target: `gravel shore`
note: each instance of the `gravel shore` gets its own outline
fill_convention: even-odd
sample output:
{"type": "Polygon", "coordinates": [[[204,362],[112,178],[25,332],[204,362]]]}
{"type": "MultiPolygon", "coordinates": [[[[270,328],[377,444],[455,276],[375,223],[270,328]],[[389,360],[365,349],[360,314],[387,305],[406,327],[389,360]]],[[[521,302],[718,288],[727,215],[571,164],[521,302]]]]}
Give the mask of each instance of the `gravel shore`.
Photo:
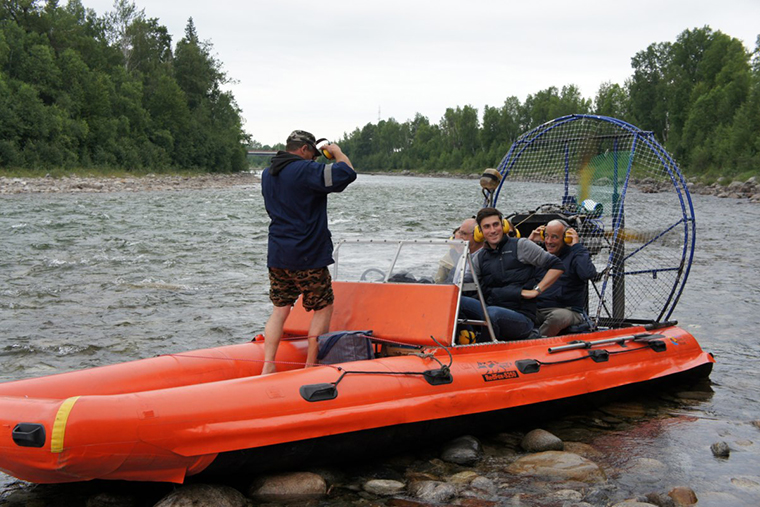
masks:
{"type": "Polygon", "coordinates": [[[259,181],[259,177],[252,173],[239,173],[235,174],[212,174],[193,176],[171,176],[149,175],[142,177],[88,177],[72,176],[60,178],[45,177],[37,178],[16,178],[0,177],[0,195],[24,193],[98,193],[121,192],[165,191],[195,189],[220,188],[255,184],[259,181]]]}
{"type": "MultiPolygon", "coordinates": [[[[233,174],[212,174],[193,176],[171,176],[149,175],[141,177],[89,177],[71,176],[60,178],[47,177],[33,178],[12,178],[0,176],[0,195],[26,193],[89,193],[167,191],[194,189],[223,188],[256,184],[261,180],[255,173],[248,172],[233,174]]],[[[691,180],[686,184],[692,194],[712,195],[723,198],[747,199],[751,202],[760,203],[760,184],[755,176],[743,182],[735,181],[728,183],[724,180],[707,186],[691,180]]],[[[400,172],[374,172],[365,174],[434,177],[448,177],[472,179],[478,179],[480,174],[454,174],[446,172],[421,174],[408,171],[400,172]]],[[[644,179],[633,184],[646,193],[656,193],[670,190],[671,186],[644,179]]]]}

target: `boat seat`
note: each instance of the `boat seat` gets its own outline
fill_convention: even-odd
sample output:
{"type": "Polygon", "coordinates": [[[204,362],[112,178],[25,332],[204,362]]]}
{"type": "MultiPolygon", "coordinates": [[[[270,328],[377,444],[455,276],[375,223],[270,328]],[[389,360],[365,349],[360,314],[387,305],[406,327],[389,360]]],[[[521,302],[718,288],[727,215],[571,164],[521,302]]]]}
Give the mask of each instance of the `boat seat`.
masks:
{"type": "MultiPolygon", "coordinates": [[[[456,285],[418,284],[404,284],[332,281],[335,297],[334,308],[329,331],[372,329],[375,338],[411,345],[435,345],[431,335],[443,345],[451,345],[456,323],[456,310],[460,291],[456,285]]],[[[313,313],[305,311],[300,297],[285,323],[284,332],[290,336],[306,336],[313,313]]]]}

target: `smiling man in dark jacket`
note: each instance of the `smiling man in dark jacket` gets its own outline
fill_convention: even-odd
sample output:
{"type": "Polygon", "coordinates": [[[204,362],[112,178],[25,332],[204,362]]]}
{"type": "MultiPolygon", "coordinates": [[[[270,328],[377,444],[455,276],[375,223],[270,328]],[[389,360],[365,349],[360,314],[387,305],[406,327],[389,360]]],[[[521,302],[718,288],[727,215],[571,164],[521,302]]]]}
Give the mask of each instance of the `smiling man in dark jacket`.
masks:
{"type": "MultiPolygon", "coordinates": [[[[498,340],[520,340],[538,335],[534,330],[536,314],[536,297],[553,284],[560,276],[564,268],[559,260],[526,238],[514,238],[507,235],[511,227],[496,208],[482,208],[478,213],[476,219],[478,225],[474,235],[476,240],[486,241],[474,262],[474,267],[483,291],[489,317],[498,340]],[[537,277],[537,269],[544,269],[543,276],[537,277]]],[[[460,310],[469,320],[484,320],[481,302],[476,299],[463,296],[460,301],[460,310]]]]}
{"type": "Polygon", "coordinates": [[[278,152],[272,159],[271,165],[262,173],[262,192],[267,212],[270,217],[267,263],[270,281],[270,297],[275,308],[265,327],[265,362],[262,374],[273,373],[276,369],[274,362],[286,319],[299,296],[303,293],[303,306],[308,311],[314,311],[309,330],[307,366],[317,362],[317,336],[328,332],[333,308],[333,294],[328,266],[334,262],[332,257],[333,247],[327,219],[327,194],[342,191],[357,177],[349,159],[335,143],[323,146],[333,159],[333,163],[323,164],[315,161],[320,155],[315,137],[308,132],[297,130],[291,133],[286,142],[286,150],[278,152]]]}

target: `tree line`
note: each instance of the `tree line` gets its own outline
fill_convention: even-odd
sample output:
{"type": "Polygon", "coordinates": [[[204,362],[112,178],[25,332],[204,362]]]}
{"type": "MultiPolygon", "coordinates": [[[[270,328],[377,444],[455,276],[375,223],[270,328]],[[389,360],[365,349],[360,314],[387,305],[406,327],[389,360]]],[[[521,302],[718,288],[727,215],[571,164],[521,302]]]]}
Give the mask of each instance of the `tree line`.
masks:
{"type": "Polygon", "coordinates": [[[502,106],[485,106],[482,115],[472,106],[448,108],[437,124],[420,114],[402,124],[391,118],[357,128],[339,142],[356,166],[364,170],[478,171],[497,165],[520,134],[558,117],[570,114],[597,114],[619,118],[645,130],[652,130],[688,175],[737,176],[760,173],[760,35],[753,52],[747,52],[741,41],[707,27],[683,31],[674,42],[654,43],[631,59],[633,74],[623,85],[608,82],[601,84],[593,101],[583,97],[576,86],[551,87],[528,96],[524,102],[513,96],[507,98],[502,106]]]}
{"type": "Polygon", "coordinates": [[[212,172],[234,172],[247,168],[245,146],[250,140],[243,130],[240,111],[231,93],[221,90],[228,79],[209,42],[200,39],[190,17],[183,37],[174,46],[166,28],[127,0],[116,0],[113,11],[99,17],[78,0],[69,0],[64,8],[55,0],[0,0],[0,168],[25,168],[45,170],[51,168],[196,169],[212,172]]]}
{"type": "MultiPolygon", "coordinates": [[[[232,94],[221,89],[228,80],[210,42],[201,40],[190,17],[183,37],[174,46],[167,29],[129,0],[115,0],[114,10],[100,17],[77,0],[70,0],[64,8],[55,0],[0,0],[0,167],[48,170],[52,168],[194,169],[213,172],[233,172],[247,169],[246,148],[270,148],[250,139],[243,129],[241,113],[232,94]]],[[[482,112],[469,105],[448,108],[436,124],[420,114],[402,123],[392,118],[356,128],[338,141],[360,170],[477,171],[497,165],[513,141],[522,133],[559,116],[589,113],[617,117],[655,134],[688,174],[737,176],[760,173],[760,35],[753,52],[748,52],[739,40],[707,27],[683,31],[674,42],[654,43],[631,58],[633,73],[623,84],[602,83],[593,99],[584,98],[576,86],[550,87],[527,96],[524,102],[512,95],[499,106],[485,106],[482,112]]],[[[266,164],[266,160],[257,159],[253,164],[266,164]]]]}

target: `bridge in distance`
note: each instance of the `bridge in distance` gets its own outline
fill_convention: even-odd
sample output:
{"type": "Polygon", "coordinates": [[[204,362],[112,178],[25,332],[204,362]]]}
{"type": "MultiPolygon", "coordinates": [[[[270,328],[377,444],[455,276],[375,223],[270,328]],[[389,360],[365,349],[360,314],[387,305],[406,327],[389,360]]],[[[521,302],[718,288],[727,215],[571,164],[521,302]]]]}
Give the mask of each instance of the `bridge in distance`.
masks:
{"type": "Polygon", "coordinates": [[[275,150],[248,150],[247,152],[247,156],[252,157],[271,157],[275,155],[276,155],[277,151],[275,150]]]}

